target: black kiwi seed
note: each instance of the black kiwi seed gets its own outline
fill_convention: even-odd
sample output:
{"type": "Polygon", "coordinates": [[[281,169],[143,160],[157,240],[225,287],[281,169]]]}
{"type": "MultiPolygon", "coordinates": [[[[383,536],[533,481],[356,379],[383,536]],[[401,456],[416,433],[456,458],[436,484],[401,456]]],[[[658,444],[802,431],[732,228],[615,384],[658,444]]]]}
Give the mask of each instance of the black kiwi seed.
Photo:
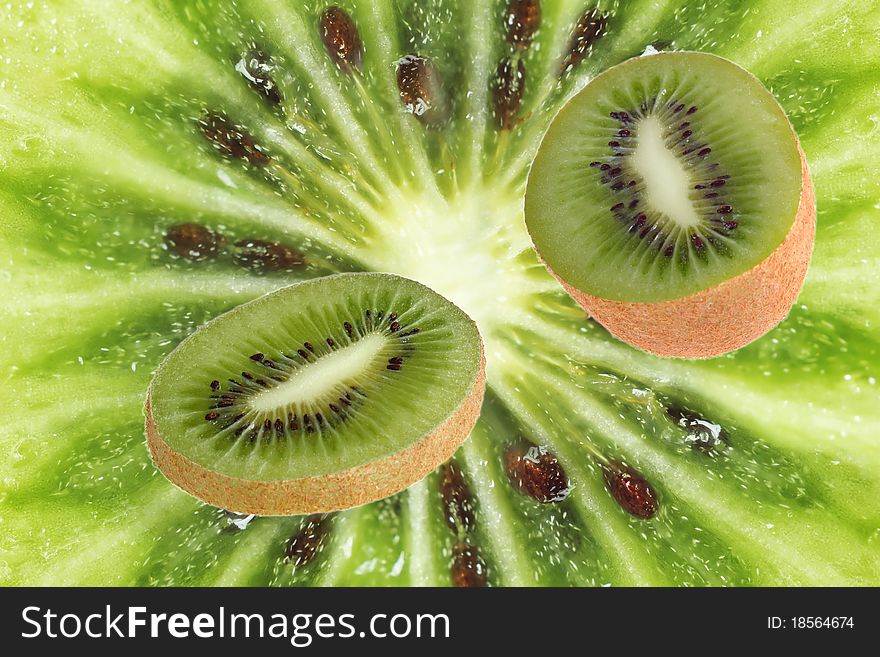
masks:
{"type": "Polygon", "coordinates": [[[472,495],[467,483],[457,465],[451,461],[440,467],[439,483],[446,523],[452,531],[458,533],[471,531],[475,525],[474,505],[472,495]]]}
{"type": "Polygon", "coordinates": [[[519,57],[515,61],[505,56],[500,62],[496,72],[494,95],[495,116],[501,129],[511,129],[517,124],[516,119],[520,109],[525,90],[526,76],[525,64],[519,57]]]}
{"type": "Polygon", "coordinates": [[[487,586],[487,569],[477,547],[460,542],[453,545],[451,573],[453,585],[460,588],[483,587],[487,586]]]}
{"type": "Polygon", "coordinates": [[[504,461],[509,480],[521,492],[544,504],[563,501],[572,488],[564,470],[555,455],[541,447],[533,445],[527,447],[518,444],[508,447],[504,455],[504,461]]]}
{"type": "Polygon", "coordinates": [[[659,503],[656,493],[653,488],[643,476],[635,470],[621,463],[613,462],[603,467],[605,484],[612,496],[626,512],[640,519],[649,519],[657,513],[659,503]]]}
{"type": "Polygon", "coordinates": [[[217,112],[207,112],[197,122],[202,133],[214,146],[217,151],[226,156],[238,159],[244,159],[250,164],[257,167],[266,167],[271,160],[256,143],[254,139],[244,128],[233,123],[225,114],[217,112]]]}
{"type": "Polygon", "coordinates": [[[508,44],[522,51],[527,50],[531,45],[533,38],[541,23],[541,9],[539,0],[511,0],[506,7],[504,14],[504,23],[506,30],[506,40],[508,44]]]}
{"type": "Polygon", "coordinates": [[[220,234],[203,225],[195,223],[183,223],[170,226],[164,236],[164,241],[168,250],[180,257],[195,261],[204,260],[214,258],[219,254],[225,243],[225,238],[220,234]]]}
{"type": "Polygon", "coordinates": [[[285,550],[285,557],[297,567],[303,566],[312,561],[319,551],[329,532],[330,524],[328,517],[322,514],[314,514],[307,517],[298,532],[290,538],[285,550]]]}
{"type": "Polygon", "coordinates": [[[211,381],[210,386],[211,390],[216,391],[220,390],[220,383],[218,380],[215,380],[211,381]]]}
{"type": "Polygon", "coordinates": [[[415,54],[411,54],[404,57],[397,62],[397,82],[400,98],[407,111],[413,114],[424,125],[433,126],[444,122],[448,114],[446,101],[442,86],[442,80],[438,69],[430,59],[415,54]]]}
{"type": "Polygon", "coordinates": [[[234,260],[238,265],[258,273],[265,273],[285,271],[290,271],[306,265],[306,258],[301,252],[292,247],[275,242],[257,239],[243,239],[236,242],[237,251],[234,256],[234,260]]]}
{"type": "Polygon", "coordinates": [[[591,47],[605,33],[607,24],[607,16],[595,8],[591,8],[580,17],[573,31],[567,54],[563,60],[559,72],[560,76],[575,66],[584,58],[591,47]]]}
{"type": "Polygon", "coordinates": [[[253,48],[244,53],[235,66],[236,70],[245,78],[249,85],[253,89],[272,105],[279,105],[283,99],[275,81],[271,75],[274,67],[269,57],[259,49],[253,48]]]}
{"type": "Polygon", "coordinates": [[[322,41],[330,57],[339,68],[350,73],[354,69],[360,69],[362,61],[362,44],[359,32],[351,16],[338,6],[331,6],[322,13],[319,20],[319,28],[322,41]]]}

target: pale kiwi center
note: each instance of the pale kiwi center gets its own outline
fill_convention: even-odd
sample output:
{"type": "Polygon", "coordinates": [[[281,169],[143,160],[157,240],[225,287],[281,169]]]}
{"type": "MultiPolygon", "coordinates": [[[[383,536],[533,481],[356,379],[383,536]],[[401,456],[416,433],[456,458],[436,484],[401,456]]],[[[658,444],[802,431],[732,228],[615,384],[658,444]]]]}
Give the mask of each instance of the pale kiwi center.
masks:
{"type": "Polygon", "coordinates": [[[387,343],[384,336],[375,333],[366,335],[357,341],[321,357],[296,370],[288,380],[252,398],[249,403],[254,411],[265,413],[293,405],[301,405],[321,399],[337,390],[341,384],[361,376],[375,360],[387,343]]]}
{"type": "Polygon", "coordinates": [[[648,116],[638,123],[638,142],[631,158],[632,165],[645,182],[646,201],[654,210],[664,215],[683,228],[700,227],[701,221],[689,196],[691,182],[687,172],[674,152],[666,147],[662,124],[656,117],[648,116]]]}

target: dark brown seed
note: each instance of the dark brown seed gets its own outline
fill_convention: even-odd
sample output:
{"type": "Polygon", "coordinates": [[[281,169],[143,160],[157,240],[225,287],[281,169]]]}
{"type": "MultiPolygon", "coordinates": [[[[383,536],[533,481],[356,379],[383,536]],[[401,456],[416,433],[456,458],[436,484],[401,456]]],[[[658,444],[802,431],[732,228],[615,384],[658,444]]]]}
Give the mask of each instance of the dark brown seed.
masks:
{"type": "Polygon", "coordinates": [[[400,356],[398,356],[390,358],[388,362],[391,364],[402,364],[404,359],[404,358],[400,356]]]}
{"type": "Polygon", "coordinates": [[[392,322],[389,328],[389,330],[393,333],[399,331],[401,327],[400,323],[395,321],[396,322],[392,322]]]}
{"type": "Polygon", "coordinates": [[[326,9],[321,15],[319,22],[319,28],[322,41],[329,55],[336,65],[348,72],[361,67],[362,57],[362,44],[358,29],[350,15],[339,7],[333,6],[326,9]]]}
{"type": "Polygon", "coordinates": [[[260,353],[256,353],[248,357],[252,360],[257,362],[261,362],[264,358],[264,354],[260,353]]]}
{"type": "Polygon", "coordinates": [[[264,430],[268,430],[272,429],[272,421],[268,418],[264,420],[263,425],[264,430]]]}
{"type": "Polygon", "coordinates": [[[174,224],[168,228],[164,236],[164,240],[167,248],[176,255],[190,260],[197,261],[215,258],[220,252],[225,243],[224,237],[220,234],[203,225],[195,223],[174,224]]]}
{"type": "Polygon", "coordinates": [[[704,247],[704,243],[699,235],[693,234],[691,237],[691,241],[693,245],[696,250],[702,250],[704,247]]]}
{"type": "Polygon", "coordinates": [[[276,419],[274,423],[274,426],[276,433],[280,435],[283,434],[284,428],[284,424],[282,420],[280,419],[276,419]]]}
{"type": "Polygon", "coordinates": [[[507,43],[523,51],[528,49],[541,22],[541,9],[539,0],[511,0],[507,5],[504,16],[504,23],[506,30],[506,37],[507,43]]]}
{"type": "Polygon", "coordinates": [[[702,149],[698,152],[698,156],[703,157],[707,156],[711,152],[711,148],[707,147],[702,149]]]}
{"type": "Polygon", "coordinates": [[[328,346],[332,348],[335,347],[335,342],[332,338],[328,337],[327,339],[326,337],[326,342],[328,345],[328,346]]]}
{"type": "Polygon", "coordinates": [[[214,112],[208,112],[198,120],[198,125],[204,136],[213,143],[216,150],[226,156],[238,159],[243,159],[253,166],[263,167],[269,164],[271,160],[255,142],[254,138],[242,127],[231,122],[225,114],[214,112]]]}
{"type": "Polygon", "coordinates": [[[205,420],[210,421],[216,420],[219,416],[219,413],[216,411],[211,411],[205,415],[205,420]]]}
{"type": "Polygon", "coordinates": [[[510,129],[515,127],[525,89],[526,75],[524,62],[519,57],[515,61],[506,57],[499,63],[496,73],[494,93],[495,116],[500,129],[510,129]]]}
{"type": "Polygon", "coordinates": [[[453,585],[460,588],[483,587],[487,585],[487,571],[486,566],[480,555],[477,547],[463,543],[456,543],[453,548],[451,572],[453,585]]]}
{"type": "Polygon", "coordinates": [[[437,125],[445,121],[448,115],[448,108],[439,72],[433,62],[427,58],[412,54],[404,57],[397,62],[397,83],[401,100],[407,112],[411,113],[424,124],[430,126],[437,125]]]}
{"type": "Polygon", "coordinates": [[[402,367],[400,364],[390,364],[386,366],[386,369],[394,371],[400,371],[402,367]]]}
{"type": "Polygon", "coordinates": [[[307,517],[298,532],[289,540],[285,550],[285,557],[296,566],[303,566],[309,563],[319,551],[329,531],[330,525],[328,518],[321,514],[314,514],[307,517]]]}
{"type": "Polygon", "coordinates": [[[637,518],[648,519],[654,516],[658,509],[658,500],[655,491],[643,476],[635,470],[621,463],[615,462],[603,467],[605,484],[612,495],[624,510],[637,518]]]}
{"type": "Polygon", "coordinates": [[[349,337],[353,337],[353,328],[352,324],[348,322],[344,322],[343,326],[345,331],[349,337]]]}
{"type": "Polygon", "coordinates": [[[297,415],[293,413],[289,413],[288,420],[288,425],[291,430],[295,431],[299,431],[299,424],[298,420],[297,415]]]}
{"type": "Polygon", "coordinates": [[[340,413],[340,408],[334,404],[330,402],[329,407],[332,412],[337,414],[340,413]]]}
{"type": "Polygon", "coordinates": [[[446,522],[450,529],[457,533],[467,532],[473,529],[475,525],[475,519],[473,501],[470,490],[459,468],[452,461],[441,466],[439,482],[446,522]]]}
{"type": "Polygon", "coordinates": [[[304,347],[310,352],[315,353],[315,350],[313,345],[309,342],[304,342],[304,347]]]}
{"type": "Polygon", "coordinates": [[[211,389],[211,390],[216,391],[220,389],[220,382],[217,380],[213,380],[210,385],[211,389]]]}
{"type": "Polygon", "coordinates": [[[717,213],[720,214],[728,214],[732,212],[732,207],[729,205],[723,205],[717,208],[717,213]]]}
{"type": "Polygon", "coordinates": [[[242,376],[246,379],[249,380],[253,380],[253,375],[252,375],[248,372],[242,372],[242,376]]]}
{"type": "Polygon", "coordinates": [[[505,452],[504,461],[508,477],[513,485],[522,493],[544,504],[563,501],[570,491],[570,484],[565,472],[555,455],[540,446],[511,445],[505,452]]]}
{"type": "Polygon", "coordinates": [[[293,248],[279,243],[257,239],[244,239],[236,242],[235,246],[239,248],[233,258],[238,265],[258,273],[289,271],[299,268],[306,264],[305,256],[299,251],[293,248]]]}
{"type": "Polygon", "coordinates": [[[269,57],[261,51],[256,49],[251,49],[242,56],[235,66],[236,70],[243,76],[251,87],[272,105],[279,105],[283,99],[272,75],[274,67],[269,57]]]}
{"type": "MultiPolygon", "coordinates": [[[[560,69],[560,76],[578,64],[586,55],[591,47],[605,32],[607,24],[607,17],[595,8],[586,11],[577,22],[570,41],[567,54],[563,60],[560,69]]],[[[617,117],[623,120],[623,116],[617,117]]]]}
{"type": "Polygon", "coordinates": [[[406,332],[399,334],[399,337],[403,338],[411,336],[419,333],[421,329],[417,328],[413,328],[406,332]]]}
{"type": "Polygon", "coordinates": [[[726,180],[722,178],[719,178],[714,180],[710,183],[711,187],[720,187],[725,185],[726,184],[726,180]]]}
{"type": "Polygon", "coordinates": [[[723,225],[726,229],[731,230],[737,228],[738,224],[736,221],[733,220],[723,221],[723,225]]]}
{"type": "Polygon", "coordinates": [[[696,112],[698,108],[696,106],[692,106],[688,109],[687,113],[688,115],[692,114],[696,112]]]}
{"type": "Polygon", "coordinates": [[[308,360],[308,353],[303,349],[299,349],[298,348],[297,353],[301,358],[308,360]]]}

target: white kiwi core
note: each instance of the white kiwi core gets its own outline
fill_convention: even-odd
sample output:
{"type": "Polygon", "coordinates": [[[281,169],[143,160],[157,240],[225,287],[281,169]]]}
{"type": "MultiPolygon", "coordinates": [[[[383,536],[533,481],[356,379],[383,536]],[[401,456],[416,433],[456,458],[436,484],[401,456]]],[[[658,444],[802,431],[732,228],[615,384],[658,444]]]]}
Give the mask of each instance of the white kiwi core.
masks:
{"type": "Polygon", "coordinates": [[[638,142],[631,159],[632,165],[645,182],[647,203],[656,211],[663,214],[683,228],[697,227],[701,224],[700,217],[694,207],[689,195],[691,183],[688,173],[675,153],[666,146],[662,123],[656,117],[648,116],[638,123],[638,142]]]}
{"type": "Polygon", "coordinates": [[[268,412],[294,404],[305,404],[319,400],[338,389],[341,383],[355,379],[369,368],[386,345],[386,338],[379,334],[368,334],[359,340],[319,358],[295,371],[287,381],[256,396],[249,402],[252,409],[259,412],[268,412]]]}

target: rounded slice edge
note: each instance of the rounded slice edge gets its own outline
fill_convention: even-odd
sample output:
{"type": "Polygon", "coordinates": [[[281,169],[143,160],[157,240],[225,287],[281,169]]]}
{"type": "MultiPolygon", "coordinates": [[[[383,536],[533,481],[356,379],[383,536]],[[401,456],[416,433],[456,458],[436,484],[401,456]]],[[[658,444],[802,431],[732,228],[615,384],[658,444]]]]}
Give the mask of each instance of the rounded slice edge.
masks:
{"type": "Polygon", "coordinates": [[[480,343],[480,365],[477,376],[468,394],[454,412],[433,431],[401,450],[374,461],[333,473],[295,479],[269,480],[251,480],[234,477],[204,467],[171,448],[159,433],[152,415],[149,395],[145,406],[147,443],[151,457],[158,468],[174,485],[209,504],[238,513],[275,516],[333,512],[365,504],[393,495],[423,478],[451,457],[468,436],[479,416],[486,385],[484,348],[480,343]]]}
{"type": "Polygon", "coordinates": [[[714,357],[740,348],[761,337],[783,320],[796,300],[805,279],[813,248],[816,224],[816,207],[814,190],[805,156],[799,144],[803,184],[795,220],[783,242],[766,258],[750,270],[710,288],[679,299],[650,303],[623,302],[599,298],[578,290],[559,277],[545,261],[545,265],[577,303],[614,336],[640,349],[660,356],[697,359],[714,357]]]}

